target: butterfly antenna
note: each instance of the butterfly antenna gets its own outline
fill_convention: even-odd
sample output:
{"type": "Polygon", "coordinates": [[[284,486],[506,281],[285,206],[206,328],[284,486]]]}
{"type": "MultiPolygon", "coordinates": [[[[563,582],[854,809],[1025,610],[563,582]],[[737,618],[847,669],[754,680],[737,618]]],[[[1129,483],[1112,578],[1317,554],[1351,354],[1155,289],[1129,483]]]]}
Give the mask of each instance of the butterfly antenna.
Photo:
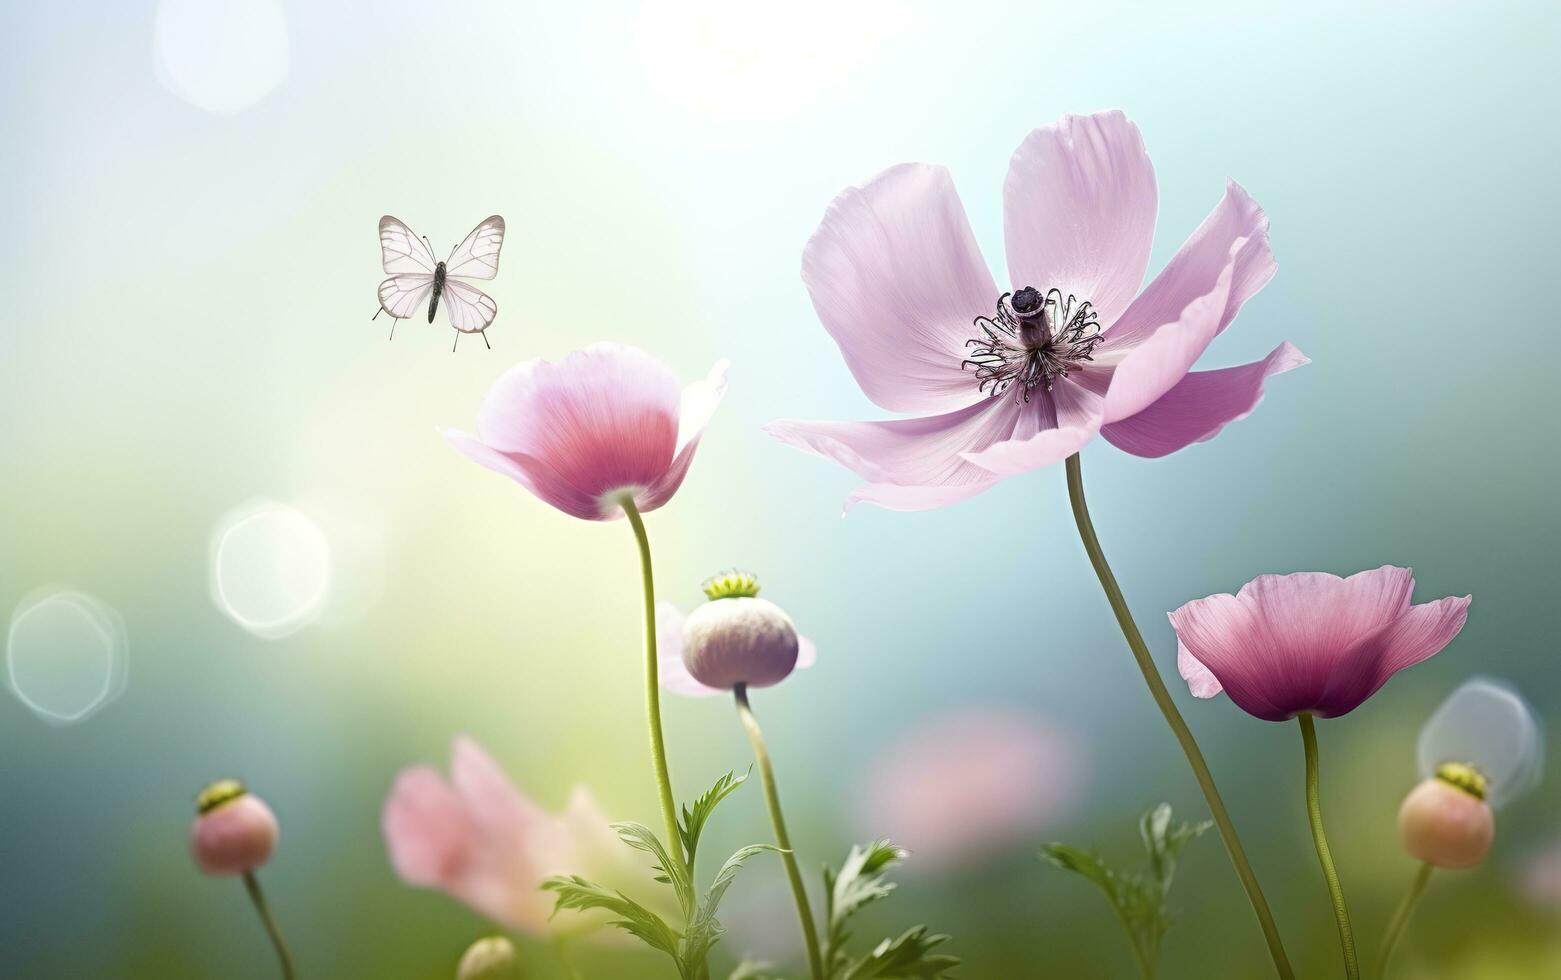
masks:
{"type": "Polygon", "coordinates": [[[392,319],[392,324],[388,340],[393,341],[395,329],[399,319],[393,316],[392,319]]]}
{"type": "Polygon", "coordinates": [[[487,341],[485,329],[480,333],[488,350],[491,350],[491,344],[487,341]]]}
{"type": "Polygon", "coordinates": [[[452,353],[456,352],[460,335],[460,331],[455,331],[455,339],[452,345],[452,353]]]}

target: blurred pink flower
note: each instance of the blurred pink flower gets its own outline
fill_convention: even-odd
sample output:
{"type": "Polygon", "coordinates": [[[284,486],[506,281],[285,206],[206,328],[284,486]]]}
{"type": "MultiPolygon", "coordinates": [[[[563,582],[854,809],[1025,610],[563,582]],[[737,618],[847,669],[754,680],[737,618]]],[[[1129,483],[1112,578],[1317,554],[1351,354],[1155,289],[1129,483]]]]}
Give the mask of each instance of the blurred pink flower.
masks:
{"type": "MultiPolygon", "coordinates": [[[[683,629],[686,617],[673,603],[661,601],[656,604],[656,617],[659,675],[661,686],[670,692],[689,697],[706,697],[715,695],[730,694],[729,690],[710,687],[701,683],[690,674],[683,660],[683,629]]],[[[795,670],[813,666],[817,658],[816,646],[809,639],[799,635],[795,670]]]]}
{"type": "Polygon", "coordinates": [[[1179,669],[1195,697],[1212,698],[1223,690],[1245,711],[1264,720],[1283,721],[1307,712],[1326,718],[1351,712],[1379,689],[1394,673],[1431,657],[1445,647],[1464,626],[1471,597],[1450,597],[1411,606],[1414,581],[1411,569],[1385,566],[1345,578],[1318,572],[1258,576],[1234,595],[1219,594],[1187,603],[1168,615],[1179,640],[1179,669]]]}
{"type": "Polygon", "coordinates": [[[430,767],[412,767],[400,773],[382,811],[382,829],[396,874],[409,884],[437,888],[498,923],[532,934],[578,928],[583,920],[571,913],[549,923],[555,897],[538,889],[544,878],[556,874],[581,874],[605,882],[626,873],[638,879],[644,874],[585,787],[576,787],[564,812],[549,814],[519,792],[490,756],[469,739],[454,741],[449,782],[430,767]]]}
{"type": "Polygon", "coordinates": [[[1188,373],[1195,360],[1274,273],[1266,215],[1238,184],[1229,181],[1224,198],[1142,293],[1157,209],[1156,178],[1137,129],[1120,111],[1080,117],[1071,115],[1031,133],[1013,155],[1004,188],[1006,252],[1013,290],[998,294],[946,169],[920,164],[902,164],[835,198],[803,253],[803,277],[817,312],[865,394],[884,409],[923,417],[875,422],[773,422],[766,430],[789,445],[833,459],[868,481],[847,498],[899,510],[928,509],[968,498],[1011,476],[1059,462],[1099,434],[1128,453],[1157,458],[1207,438],[1254,410],[1268,377],[1308,362],[1287,342],[1260,361],[1239,367],[1188,373]]]}
{"type": "Polygon", "coordinates": [[[1531,900],[1537,903],[1561,907],[1561,840],[1546,849],[1530,857],[1522,869],[1522,880],[1524,891],[1531,900]]]}
{"type": "Polygon", "coordinates": [[[449,443],[469,458],[516,481],[544,501],[572,516],[589,520],[608,520],[623,515],[617,499],[629,493],[642,513],[667,504],[684,479],[704,429],[725,392],[727,363],[718,361],[706,379],[679,390],[678,378],[663,362],[633,347],[601,342],[569,354],[555,364],[540,359],[515,365],[493,384],[479,411],[477,437],[454,429],[444,432],[449,443]]]}
{"type": "Polygon", "coordinates": [[[962,708],[922,722],[889,745],[871,764],[861,805],[862,833],[888,837],[912,852],[911,869],[937,869],[997,853],[1044,829],[1082,796],[1080,751],[1071,739],[1020,714],[992,708],[962,708]]]}

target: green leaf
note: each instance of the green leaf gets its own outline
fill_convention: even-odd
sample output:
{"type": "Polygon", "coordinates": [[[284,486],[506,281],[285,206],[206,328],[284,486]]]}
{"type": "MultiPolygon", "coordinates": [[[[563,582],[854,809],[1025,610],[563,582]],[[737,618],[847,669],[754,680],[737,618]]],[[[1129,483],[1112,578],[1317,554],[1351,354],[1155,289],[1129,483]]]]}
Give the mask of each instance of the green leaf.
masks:
{"type": "Polygon", "coordinates": [[[679,955],[680,934],[655,913],[645,908],[618,891],[609,889],[576,875],[550,877],[542,883],[541,889],[555,892],[557,896],[554,915],[561,910],[581,910],[602,909],[617,917],[611,924],[635,936],[648,945],[667,954],[677,960],[679,955]]]}
{"type": "Polygon", "coordinates": [[[1150,872],[1165,892],[1169,891],[1175,873],[1177,859],[1185,845],[1205,833],[1214,826],[1211,820],[1194,824],[1184,823],[1171,827],[1172,810],[1169,804],[1161,803],[1143,816],[1140,821],[1140,834],[1150,861],[1150,872]]]}
{"type": "Polygon", "coordinates": [[[1058,867],[1078,874],[1096,885],[1105,896],[1127,932],[1135,955],[1145,976],[1153,976],[1161,941],[1171,925],[1166,905],[1180,853],[1187,843],[1206,832],[1213,825],[1209,822],[1172,824],[1171,806],[1162,803],[1145,813],[1139,822],[1140,834],[1147,858],[1147,867],[1141,872],[1117,872],[1098,855],[1061,843],[1048,844],[1041,849],[1040,856],[1058,867]]]}
{"type": "Polygon", "coordinates": [[[874,978],[918,978],[922,980],[938,980],[951,976],[951,971],[961,963],[957,957],[932,952],[935,948],[949,940],[948,935],[928,935],[926,926],[916,926],[894,939],[885,939],[868,955],[854,962],[843,975],[843,980],[870,980],[874,978]]]}
{"type": "Polygon", "coordinates": [[[767,844],[754,844],[741,848],[726,861],[714,879],[690,924],[685,939],[683,955],[688,964],[701,963],[725,932],[716,915],[721,900],[748,858],[763,852],[781,853],[780,848],[767,844]]]}
{"type": "Polygon", "coordinates": [[[830,930],[843,929],[847,919],[871,903],[888,896],[896,888],[894,884],[883,880],[883,873],[907,856],[907,852],[885,839],[880,839],[865,846],[853,846],[837,875],[825,869],[826,899],[830,930]]]}
{"type": "Polygon", "coordinates": [[[713,786],[691,804],[683,804],[679,824],[679,832],[689,868],[693,868],[700,836],[706,823],[718,804],[738,789],[747,779],[751,773],[751,769],[740,777],[730,771],[718,779],[713,786]]]}
{"type": "Polygon", "coordinates": [[[674,861],[659,838],[647,827],[636,822],[613,823],[612,828],[624,842],[637,850],[650,854],[655,861],[654,870],[658,872],[655,880],[670,885],[674,890],[685,919],[691,919],[696,908],[692,883],[684,873],[680,864],[674,861]]]}
{"type": "Polygon", "coordinates": [[[948,941],[946,935],[929,935],[924,926],[916,926],[897,937],[883,940],[867,955],[853,958],[845,948],[850,936],[846,926],[852,917],[866,907],[890,895],[896,886],[884,879],[885,873],[907,857],[907,852],[885,838],[863,846],[853,846],[838,873],[826,868],[824,872],[827,928],[824,955],[826,980],[869,980],[873,978],[924,978],[930,980],[946,977],[959,962],[956,957],[934,952],[934,948],[948,941]]]}

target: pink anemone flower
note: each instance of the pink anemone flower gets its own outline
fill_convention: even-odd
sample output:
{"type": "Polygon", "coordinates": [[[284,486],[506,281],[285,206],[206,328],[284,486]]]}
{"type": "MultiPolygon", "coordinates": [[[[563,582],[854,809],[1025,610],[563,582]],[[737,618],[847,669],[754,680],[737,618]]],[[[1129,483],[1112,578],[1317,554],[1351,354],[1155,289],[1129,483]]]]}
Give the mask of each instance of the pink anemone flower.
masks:
{"type": "Polygon", "coordinates": [[[575,787],[564,813],[548,813],[515,788],[494,760],[469,739],[455,740],[449,781],[426,765],[401,771],[382,810],[382,830],[396,874],[409,884],[437,888],[498,923],[534,935],[580,928],[584,921],[568,915],[550,923],[554,896],[539,889],[544,878],[556,874],[579,874],[615,884],[642,878],[644,868],[618,839],[594,799],[584,787],[575,787]]]}
{"type": "Polygon", "coordinates": [[[609,520],[622,515],[622,500],[631,498],[641,513],[659,508],[671,499],[686,475],[704,429],[726,390],[727,361],[717,362],[707,378],[681,389],[676,375],[662,361],[633,347],[601,342],[565,356],[557,364],[538,359],[515,365],[493,384],[479,411],[477,437],[457,430],[446,430],[446,438],[455,448],[479,464],[511,478],[545,502],[573,516],[589,520],[609,520]]]}
{"type": "Polygon", "coordinates": [[[1449,597],[1411,606],[1414,581],[1411,569],[1385,566],[1345,578],[1318,572],[1258,576],[1234,595],[1218,594],[1192,601],[1168,614],[1179,641],[1179,670],[1195,697],[1212,698],[1223,690],[1244,711],[1264,720],[1283,721],[1304,713],[1330,718],[1349,713],[1375,693],[1395,673],[1427,659],[1443,649],[1464,627],[1471,596],[1449,597]]]}
{"type": "Polygon", "coordinates": [[[921,417],[869,422],[774,421],[766,430],[789,445],[838,461],[868,481],[847,498],[898,510],[928,509],[969,498],[1008,477],[1058,462],[1077,452],[1098,433],[1129,454],[1156,458],[1209,438],[1256,407],[1268,377],[1308,362],[1287,342],[1255,364],[1191,373],[1193,362],[1275,272],[1265,214],[1240,186],[1230,181],[1220,202],[1142,293],[1157,209],[1155,175],[1137,128],[1119,111],[1063,119],[1031,133],[1014,153],[1004,187],[1004,225],[1011,290],[999,291],[979,250],[947,170],[917,163],[897,166],[835,198],[803,253],[803,277],[816,311],[864,393],[883,409],[921,417]]]}

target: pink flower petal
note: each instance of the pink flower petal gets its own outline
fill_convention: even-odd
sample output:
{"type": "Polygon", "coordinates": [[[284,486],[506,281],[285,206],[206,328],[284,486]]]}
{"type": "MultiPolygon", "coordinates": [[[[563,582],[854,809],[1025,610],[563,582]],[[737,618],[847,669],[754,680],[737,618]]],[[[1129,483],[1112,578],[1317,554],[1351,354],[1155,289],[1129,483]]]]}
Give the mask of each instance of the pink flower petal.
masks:
{"type": "Polygon", "coordinates": [[[669,468],[661,477],[638,496],[636,503],[641,512],[649,512],[662,506],[671,499],[685,477],[706,426],[726,393],[729,362],[721,360],[711,370],[706,379],[686,386],[682,394],[679,421],[678,450],[669,468]]]}
{"type": "Polygon", "coordinates": [[[983,260],[948,172],[940,167],[905,163],[885,171],[864,186],[848,189],[833,201],[803,253],[802,274],[819,318],[839,346],[850,369],[866,395],[884,409],[914,413],[943,413],[968,404],[980,397],[962,364],[974,317],[993,311],[999,293],[983,260]]]}
{"type": "Polygon", "coordinates": [[[1147,340],[1163,324],[1173,321],[1190,302],[1209,293],[1228,263],[1234,266],[1228,295],[1215,334],[1224,330],[1249,298],[1265,286],[1275,273],[1276,263],[1269,248],[1268,217],[1239,184],[1228,180],[1226,194],[1160,273],[1132,303],[1125,313],[1105,331],[1111,346],[1133,346],[1147,340]]]}
{"type": "Polygon", "coordinates": [[[843,510],[847,513],[859,503],[869,503],[888,510],[910,512],[934,509],[963,501],[992,488],[1001,478],[994,474],[990,480],[935,486],[912,486],[874,482],[861,485],[847,496],[843,510]]]}
{"type": "Polygon", "coordinates": [[[477,831],[458,795],[435,771],[427,767],[416,767],[404,771],[397,778],[382,813],[382,828],[394,869],[403,880],[413,885],[449,887],[466,866],[476,846],[477,831]]]}
{"type": "Polygon", "coordinates": [[[913,851],[912,869],[958,871],[1005,852],[1051,827],[1081,798],[1087,765],[1081,745],[1069,734],[1009,709],[966,707],[918,720],[884,748],[861,780],[859,831],[866,837],[884,835],[913,851]]]}
{"type": "Polygon", "coordinates": [[[797,670],[811,668],[817,662],[817,652],[816,645],[807,637],[798,635],[798,651],[795,666],[797,670]]]}
{"type": "Polygon", "coordinates": [[[664,363],[636,348],[603,342],[568,354],[556,364],[544,361],[525,362],[509,370],[493,385],[480,410],[478,429],[482,443],[507,455],[534,457],[580,493],[594,499],[625,488],[648,488],[666,473],[676,451],[681,394],[676,376],[664,363]]]}
{"type": "Polygon", "coordinates": [[[1259,576],[1235,595],[1221,594],[1190,602],[1169,615],[1180,642],[1179,667],[1196,697],[1212,696],[1221,687],[1244,711],[1269,720],[1284,720],[1304,711],[1327,717],[1348,713],[1371,696],[1392,674],[1441,650],[1463,626],[1469,599],[1445,599],[1413,607],[1408,603],[1415,583],[1408,569],[1386,566],[1344,578],[1324,573],[1259,576]]]}
{"type": "Polygon", "coordinates": [[[1005,238],[1010,278],[1015,287],[1057,288],[1094,304],[1102,324],[1110,325],[1127,307],[1143,281],[1148,262],[1157,210],[1155,175],[1138,130],[1120,111],[1084,116],[1066,115],[1056,124],[1033,131],[1014,153],[1004,187],[1005,238]]]}
{"type": "Polygon", "coordinates": [[[858,422],[808,422],[785,420],[770,423],[764,430],[789,445],[835,460],[873,483],[920,488],[962,488],[996,482],[993,474],[964,460],[962,453],[981,450],[1010,437],[1020,422],[1021,406],[1011,397],[983,398],[979,402],[946,415],[898,420],[858,422]]]}
{"type": "Polygon", "coordinates": [[[522,453],[503,453],[489,447],[474,436],[454,429],[443,432],[448,443],[470,459],[517,482],[546,503],[575,517],[587,520],[606,520],[623,514],[617,506],[604,507],[602,500],[582,492],[560,476],[540,460],[522,453]]]}
{"type": "Polygon", "coordinates": [[[1425,660],[1441,651],[1463,628],[1472,596],[1444,598],[1410,607],[1404,614],[1372,631],[1341,657],[1316,712],[1324,717],[1347,713],[1379,690],[1394,673],[1425,660]]]}
{"type": "Polygon", "coordinates": [[[1101,434],[1119,449],[1142,457],[1161,457],[1197,442],[1212,439],[1226,424],[1246,418],[1262,399],[1266,380],[1271,376],[1309,363],[1309,359],[1286,341],[1260,361],[1232,368],[1190,373],[1147,408],[1130,417],[1102,426],[1101,434]]]}
{"type": "Polygon", "coordinates": [[[1178,672],[1188,684],[1190,692],[1194,697],[1202,699],[1212,698],[1223,691],[1223,687],[1211,671],[1192,655],[1184,643],[1178,642],[1178,672]]]}
{"type": "Polygon", "coordinates": [[[1143,411],[1185,378],[1193,364],[1216,335],[1229,292],[1233,267],[1228,263],[1208,293],[1189,302],[1175,321],[1164,324],[1149,338],[1130,350],[1115,368],[1105,398],[1105,418],[1107,422],[1121,421],[1143,411]]]}
{"type": "Polygon", "coordinates": [[[965,452],[960,455],[967,461],[999,476],[1012,476],[1057,463],[1076,453],[1096,435],[1102,422],[1104,400],[1097,394],[1072,382],[1070,375],[1048,391],[1037,389],[1030,403],[1022,408],[1016,429],[1011,438],[998,442],[983,450],[965,452]]]}
{"type": "MultiPolygon", "coordinates": [[[[1287,670],[1290,665],[1272,658],[1263,638],[1262,625],[1252,609],[1231,594],[1217,594],[1185,604],[1169,614],[1174,629],[1189,658],[1204,667],[1243,710],[1260,718],[1277,721],[1288,719],[1292,713],[1287,704],[1277,703],[1270,698],[1270,689],[1287,689],[1294,684],[1305,684],[1305,677],[1293,678],[1287,670]]],[[[1208,690],[1207,679],[1196,670],[1182,673],[1192,683],[1196,680],[1204,690],[1208,690]]]]}

